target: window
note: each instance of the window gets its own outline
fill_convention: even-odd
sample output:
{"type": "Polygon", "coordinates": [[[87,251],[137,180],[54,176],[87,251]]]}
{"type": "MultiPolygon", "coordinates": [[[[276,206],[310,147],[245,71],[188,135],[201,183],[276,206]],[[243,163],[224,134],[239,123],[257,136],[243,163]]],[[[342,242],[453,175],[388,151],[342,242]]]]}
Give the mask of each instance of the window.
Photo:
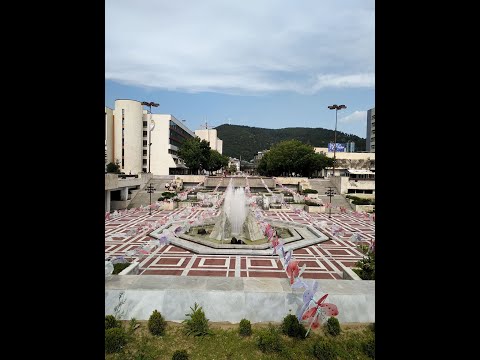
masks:
{"type": "Polygon", "coordinates": [[[144,149],[143,152],[143,156],[146,156],[147,154],[147,150],[144,149]]]}
{"type": "Polygon", "coordinates": [[[122,109],[122,115],[123,117],[125,113],[125,109],[122,109]]]}
{"type": "Polygon", "coordinates": [[[122,145],[124,145],[124,138],[122,138],[122,145]]]}
{"type": "Polygon", "coordinates": [[[142,168],[142,170],[145,174],[147,171],[147,169],[146,168],[142,168]]]}
{"type": "Polygon", "coordinates": [[[124,160],[122,157],[122,167],[123,169],[125,165],[124,164],[124,160]]]}
{"type": "Polygon", "coordinates": [[[143,165],[147,165],[147,159],[143,159],[143,165]]]}
{"type": "Polygon", "coordinates": [[[124,118],[122,118],[122,128],[124,126],[125,122],[124,118]]]}
{"type": "Polygon", "coordinates": [[[143,136],[146,137],[147,135],[147,131],[143,131],[143,136]]]}
{"type": "Polygon", "coordinates": [[[146,128],[147,126],[147,121],[143,121],[143,127],[146,128]]]}
{"type": "Polygon", "coordinates": [[[124,149],[122,147],[122,158],[124,155],[124,149]]]}

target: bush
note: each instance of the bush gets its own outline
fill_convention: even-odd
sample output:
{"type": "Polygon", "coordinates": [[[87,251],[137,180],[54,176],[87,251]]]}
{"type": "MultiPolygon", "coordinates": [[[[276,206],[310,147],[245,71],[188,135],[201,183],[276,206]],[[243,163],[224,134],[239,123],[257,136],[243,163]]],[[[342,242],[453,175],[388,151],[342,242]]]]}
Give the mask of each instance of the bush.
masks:
{"type": "Polygon", "coordinates": [[[340,325],[338,319],[334,317],[331,317],[327,320],[326,325],[326,329],[329,334],[333,336],[336,336],[340,334],[341,330],[340,325]]]}
{"type": "Polygon", "coordinates": [[[278,330],[273,326],[269,324],[268,328],[260,331],[257,340],[257,345],[262,352],[278,352],[282,351],[282,339],[278,330]]]}
{"type": "Polygon", "coordinates": [[[356,263],[356,266],[360,269],[353,269],[359,276],[361,279],[366,280],[375,280],[375,253],[371,252],[368,252],[366,257],[356,263]]]}
{"type": "Polygon", "coordinates": [[[163,317],[162,317],[161,313],[156,310],[154,310],[150,317],[148,321],[148,328],[150,332],[154,335],[160,336],[164,335],[167,324],[163,317]]]}
{"type": "Polygon", "coordinates": [[[126,343],[126,335],[122,327],[116,327],[105,330],[105,351],[108,353],[112,353],[121,351],[121,350],[126,343]]]}
{"type": "Polygon", "coordinates": [[[335,349],[332,344],[328,341],[324,339],[319,339],[313,346],[313,354],[316,359],[323,360],[335,360],[337,356],[335,349]]]}
{"type": "Polygon", "coordinates": [[[282,326],[282,330],[283,334],[290,336],[288,337],[305,338],[306,333],[306,330],[303,324],[300,323],[295,315],[291,314],[288,314],[283,320],[282,326]]]}
{"type": "Polygon", "coordinates": [[[352,204],[355,205],[374,205],[374,200],[369,199],[357,198],[352,201],[352,204]],[[373,201],[373,204],[372,203],[373,201]]]}
{"type": "Polygon", "coordinates": [[[113,264],[114,268],[112,274],[118,274],[122,271],[129,266],[130,266],[130,263],[126,262],[127,263],[117,263],[113,264]]]}
{"type": "Polygon", "coordinates": [[[363,344],[362,349],[363,347],[363,352],[368,356],[373,359],[375,358],[375,339],[373,336],[373,338],[368,340],[364,343],[363,344]]]}
{"type": "Polygon", "coordinates": [[[250,321],[246,319],[242,319],[239,324],[239,332],[241,336],[249,336],[252,334],[252,330],[250,321]]]}
{"type": "Polygon", "coordinates": [[[317,190],[311,189],[304,189],[303,192],[303,194],[309,194],[307,193],[317,194],[318,192],[317,190]]]}
{"type": "Polygon", "coordinates": [[[172,358],[172,360],[188,360],[189,358],[188,354],[186,350],[176,350],[173,355],[172,358]]]}
{"type": "Polygon", "coordinates": [[[191,319],[186,319],[182,322],[185,324],[185,330],[187,335],[202,336],[210,334],[209,325],[209,321],[206,317],[202,307],[198,307],[198,303],[194,303],[194,308],[190,307],[192,311],[190,314],[184,314],[191,319]]]}
{"type": "Polygon", "coordinates": [[[305,201],[305,205],[310,206],[320,206],[320,204],[312,201],[306,200],[305,201]]]}
{"type": "Polygon", "coordinates": [[[371,331],[374,333],[375,333],[375,323],[371,323],[370,326],[371,331]]]}
{"type": "Polygon", "coordinates": [[[113,328],[119,328],[121,327],[121,323],[112,315],[106,315],[105,318],[105,330],[107,330],[113,328]]]}

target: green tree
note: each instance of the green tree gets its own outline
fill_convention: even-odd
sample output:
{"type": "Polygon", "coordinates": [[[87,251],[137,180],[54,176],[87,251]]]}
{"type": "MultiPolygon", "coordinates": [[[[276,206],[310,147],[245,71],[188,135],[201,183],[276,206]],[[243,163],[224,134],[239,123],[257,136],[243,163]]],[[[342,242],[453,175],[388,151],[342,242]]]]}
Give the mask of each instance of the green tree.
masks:
{"type": "Polygon", "coordinates": [[[208,163],[207,164],[206,170],[210,171],[210,172],[219,170],[224,167],[228,165],[229,158],[219,153],[218,151],[214,150],[210,150],[210,154],[208,163]]]}
{"type": "Polygon", "coordinates": [[[228,167],[228,172],[232,174],[232,173],[236,173],[237,169],[236,165],[232,164],[228,167]]]}
{"type": "Polygon", "coordinates": [[[115,163],[112,162],[108,163],[106,167],[107,173],[120,173],[120,167],[118,159],[115,163]]]}
{"type": "Polygon", "coordinates": [[[314,171],[318,171],[329,165],[333,161],[322,154],[317,154],[311,145],[305,144],[295,139],[281,142],[272,146],[270,150],[263,156],[258,165],[257,170],[260,174],[270,176],[289,175],[293,173],[303,176],[311,176],[314,171]]]}
{"type": "Polygon", "coordinates": [[[210,148],[209,144],[206,140],[202,140],[198,137],[194,137],[186,140],[183,142],[178,151],[178,156],[184,161],[186,166],[193,172],[191,173],[197,174],[199,169],[207,169],[210,158],[210,148]]]}

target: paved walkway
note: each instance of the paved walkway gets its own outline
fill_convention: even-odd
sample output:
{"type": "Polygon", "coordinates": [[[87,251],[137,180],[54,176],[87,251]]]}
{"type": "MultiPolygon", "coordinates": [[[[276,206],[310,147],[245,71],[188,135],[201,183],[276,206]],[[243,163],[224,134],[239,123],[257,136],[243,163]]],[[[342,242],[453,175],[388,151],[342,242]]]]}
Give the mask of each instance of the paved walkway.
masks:
{"type": "MultiPolygon", "coordinates": [[[[156,248],[153,252],[138,259],[140,263],[140,275],[210,276],[227,277],[255,277],[288,278],[277,256],[260,256],[198,255],[172,245],[165,245],[156,248]]],[[[299,262],[300,268],[306,263],[306,270],[301,277],[309,279],[341,279],[343,272],[340,264],[347,267],[353,267],[356,262],[362,258],[362,254],[357,248],[357,244],[353,243],[348,240],[354,232],[362,234],[362,239],[375,240],[375,225],[373,221],[349,214],[335,214],[329,219],[327,214],[309,214],[312,218],[318,221],[326,221],[328,230],[334,224],[343,228],[345,232],[331,240],[294,251],[293,255],[299,262]]],[[[178,209],[171,211],[152,211],[152,216],[146,211],[127,214],[105,222],[105,258],[119,256],[123,256],[127,250],[132,250],[147,243],[150,239],[145,233],[131,236],[127,235],[128,231],[141,223],[165,220],[169,216],[180,214],[179,220],[186,218],[193,220],[202,213],[204,209],[196,209],[186,217],[181,214],[184,209],[178,209]]],[[[309,222],[292,211],[263,211],[265,217],[308,224],[309,222]]],[[[332,237],[330,232],[322,230],[327,236],[332,237]]]]}

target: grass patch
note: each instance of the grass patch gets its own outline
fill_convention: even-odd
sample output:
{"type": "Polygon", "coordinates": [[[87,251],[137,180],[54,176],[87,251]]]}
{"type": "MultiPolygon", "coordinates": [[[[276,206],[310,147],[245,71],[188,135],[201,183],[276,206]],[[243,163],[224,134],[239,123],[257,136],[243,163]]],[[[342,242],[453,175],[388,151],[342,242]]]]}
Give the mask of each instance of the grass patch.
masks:
{"type": "MultiPolygon", "coordinates": [[[[139,359],[146,360],[171,359],[176,350],[187,350],[190,360],[203,359],[222,359],[235,360],[258,359],[262,360],[287,359],[315,359],[313,352],[313,346],[321,338],[328,339],[337,355],[337,359],[350,359],[365,360],[370,359],[366,353],[371,352],[372,340],[375,337],[368,324],[360,324],[342,325],[342,333],[335,337],[324,334],[323,328],[310,332],[308,338],[304,339],[289,338],[285,335],[280,335],[283,344],[281,352],[264,353],[258,348],[256,340],[261,332],[267,328],[268,324],[252,324],[252,336],[240,336],[238,329],[239,324],[221,324],[211,323],[211,336],[199,337],[186,335],[182,324],[169,322],[164,337],[156,337],[150,334],[148,330],[147,321],[137,321],[141,325],[131,336],[128,342],[120,353],[106,354],[105,359],[109,360],[113,359],[124,360],[139,359]]],[[[125,321],[126,326],[129,321],[125,321]]]]}
{"type": "Polygon", "coordinates": [[[125,263],[116,263],[112,265],[114,265],[114,269],[112,273],[113,274],[118,274],[126,268],[131,265],[131,264],[127,262],[125,263]]]}

